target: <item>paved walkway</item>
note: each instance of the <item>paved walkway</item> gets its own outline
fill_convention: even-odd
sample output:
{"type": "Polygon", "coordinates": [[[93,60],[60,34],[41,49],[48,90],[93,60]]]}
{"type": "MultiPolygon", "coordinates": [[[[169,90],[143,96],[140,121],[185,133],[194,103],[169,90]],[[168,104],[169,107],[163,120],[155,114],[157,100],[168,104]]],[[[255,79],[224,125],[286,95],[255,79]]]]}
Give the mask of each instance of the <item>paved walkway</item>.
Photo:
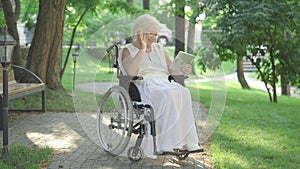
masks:
{"type": "MultiPolygon", "coordinates": [[[[256,79],[250,76],[251,73],[246,73],[248,72],[244,73],[245,75],[246,80],[248,84],[251,88],[259,89],[267,92],[267,90],[263,82],[256,79]]],[[[225,76],[226,81],[233,81],[237,82],[238,81],[236,73],[231,74],[225,76]]],[[[291,87],[291,97],[293,97],[300,98],[300,94],[296,93],[296,89],[297,90],[295,87],[291,87]]],[[[276,91],[277,89],[277,95],[281,95],[281,90],[280,86],[277,86],[276,91]]]]}
{"type": "MultiPolygon", "coordinates": [[[[205,153],[190,154],[186,160],[179,161],[173,156],[160,156],[155,160],[145,158],[137,163],[133,163],[125,156],[112,156],[105,152],[98,146],[96,130],[96,113],[77,113],[55,112],[48,112],[46,113],[25,113],[14,115],[10,112],[9,131],[9,144],[14,145],[22,145],[32,147],[51,147],[55,149],[55,154],[52,161],[47,168],[50,169],[58,169],[62,168],[67,169],[106,169],[137,168],[148,169],[152,168],[156,169],[181,168],[194,169],[213,168],[210,166],[211,162],[210,157],[205,153]]],[[[105,92],[111,85],[115,85],[115,83],[103,83],[94,86],[90,84],[85,84],[81,90],[92,91],[100,94],[105,92]]],[[[198,109],[200,105],[196,103],[193,104],[194,109],[198,109]]],[[[2,131],[0,131],[0,138],[2,141],[2,131]]]]}
{"type": "MultiPolygon", "coordinates": [[[[9,124],[9,144],[16,145],[22,145],[32,147],[43,147],[47,146],[55,148],[55,154],[53,158],[53,162],[46,168],[51,169],[99,169],[143,168],[147,169],[154,168],[175,168],[179,167],[190,168],[211,168],[206,164],[210,162],[208,156],[204,154],[199,154],[191,155],[184,161],[175,160],[172,156],[161,156],[154,160],[146,158],[137,163],[133,163],[125,157],[118,156],[114,157],[103,151],[87,134],[82,128],[78,120],[76,113],[63,113],[46,112],[48,113],[34,114],[30,114],[26,113],[22,115],[18,115],[17,118],[11,117],[9,124]]],[[[2,141],[2,133],[0,138],[2,141]]]]}

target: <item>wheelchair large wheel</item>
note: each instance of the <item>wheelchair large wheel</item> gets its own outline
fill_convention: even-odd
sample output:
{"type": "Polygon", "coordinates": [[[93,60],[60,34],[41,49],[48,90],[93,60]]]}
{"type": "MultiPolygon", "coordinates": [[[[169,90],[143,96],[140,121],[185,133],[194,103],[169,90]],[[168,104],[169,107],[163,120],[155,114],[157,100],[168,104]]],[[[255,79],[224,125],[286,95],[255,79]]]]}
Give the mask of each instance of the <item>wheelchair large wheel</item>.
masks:
{"type": "Polygon", "coordinates": [[[99,140],[101,145],[103,149],[113,154],[118,155],[122,153],[128,144],[132,133],[133,125],[133,110],[131,100],[129,95],[127,91],[123,87],[119,86],[113,86],[104,95],[100,105],[98,114],[97,119],[97,131],[99,140]]]}

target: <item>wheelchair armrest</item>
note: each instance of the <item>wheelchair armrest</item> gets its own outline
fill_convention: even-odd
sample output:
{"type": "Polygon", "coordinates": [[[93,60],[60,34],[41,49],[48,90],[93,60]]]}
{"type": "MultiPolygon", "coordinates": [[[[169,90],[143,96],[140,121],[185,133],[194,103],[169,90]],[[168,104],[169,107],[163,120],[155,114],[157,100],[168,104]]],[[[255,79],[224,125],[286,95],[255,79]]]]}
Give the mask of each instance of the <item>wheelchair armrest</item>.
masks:
{"type": "Polygon", "coordinates": [[[124,82],[128,82],[128,83],[135,80],[141,80],[144,78],[140,76],[125,75],[119,75],[117,76],[120,81],[124,82]]]}
{"type": "Polygon", "coordinates": [[[137,80],[143,80],[143,77],[139,76],[133,76],[132,79],[132,81],[137,80]]]}
{"type": "Polygon", "coordinates": [[[132,101],[136,101],[140,102],[141,100],[140,94],[137,88],[133,82],[131,82],[137,80],[141,80],[144,78],[139,76],[123,75],[118,75],[119,83],[119,85],[123,87],[128,91],[130,96],[132,100],[132,101]]]}
{"type": "Polygon", "coordinates": [[[128,91],[129,87],[129,84],[133,81],[137,80],[141,80],[144,78],[139,76],[125,75],[119,75],[117,76],[119,80],[119,85],[123,87],[128,91]]]}
{"type": "Polygon", "coordinates": [[[184,75],[169,75],[168,80],[171,81],[169,82],[174,81],[182,85],[183,86],[185,86],[184,80],[188,78],[188,76],[184,75]]]}

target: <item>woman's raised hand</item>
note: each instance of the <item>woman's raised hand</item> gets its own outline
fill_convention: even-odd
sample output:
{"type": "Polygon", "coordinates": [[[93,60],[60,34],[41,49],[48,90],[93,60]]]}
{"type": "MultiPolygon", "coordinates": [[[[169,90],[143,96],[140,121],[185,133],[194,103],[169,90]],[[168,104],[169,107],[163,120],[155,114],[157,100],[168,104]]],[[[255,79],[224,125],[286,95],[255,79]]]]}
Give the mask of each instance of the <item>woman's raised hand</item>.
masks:
{"type": "Polygon", "coordinates": [[[146,35],[142,33],[138,36],[140,36],[140,41],[141,49],[146,49],[147,47],[146,39],[146,35]]]}
{"type": "Polygon", "coordinates": [[[142,30],[138,30],[137,33],[137,40],[140,46],[141,51],[142,50],[146,50],[147,46],[146,39],[146,35],[142,33],[144,32],[142,30]]]}

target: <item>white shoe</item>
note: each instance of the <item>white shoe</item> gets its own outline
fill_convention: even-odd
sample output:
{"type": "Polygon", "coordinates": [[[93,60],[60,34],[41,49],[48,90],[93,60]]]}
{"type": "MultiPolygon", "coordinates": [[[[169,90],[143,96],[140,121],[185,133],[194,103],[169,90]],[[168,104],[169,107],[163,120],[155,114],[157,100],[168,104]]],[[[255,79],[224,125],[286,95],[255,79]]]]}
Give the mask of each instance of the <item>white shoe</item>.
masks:
{"type": "Polygon", "coordinates": [[[186,147],[188,151],[193,151],[201,149],[199,148],[201,147],[197,144],[193,143],[190,143],[186,145],[186,147]]]}
{"type": "Polygon", "coordinates": [[[151,155],[147,157],[153,160],[157,159],[157,155],[151,155]]]}

